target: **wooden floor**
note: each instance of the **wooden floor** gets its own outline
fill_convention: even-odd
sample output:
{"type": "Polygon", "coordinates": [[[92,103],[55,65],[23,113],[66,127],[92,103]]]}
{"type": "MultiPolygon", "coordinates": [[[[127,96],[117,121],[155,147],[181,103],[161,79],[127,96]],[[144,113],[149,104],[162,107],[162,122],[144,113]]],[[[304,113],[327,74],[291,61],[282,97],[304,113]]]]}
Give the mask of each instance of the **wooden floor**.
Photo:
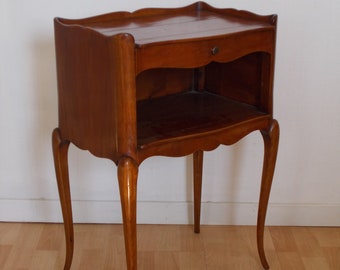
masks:
{"type": "MultiPolygon", "coordinates": [[[[138,225],[138,270],[213,270],[262,269],[259,260],[256,249],[255,226],[202,226],[200,234],[194,234],[192,226],[178,225],[138,225]]],[[[265,233],[265,246],[268,259],[272,270],[329,270],[340,270],[340,228],[310,227],[267,227],[265,233]]],[[[64,251],[64,240],[62,224],[5,223],[0,223],[0,270],[46,270],[63,269],[64,251]]],[[[124,243],[121,225],[75,225],[75,251],[72,269],[87,270],[113,269],[118,270],[126,269],[125,260],[124,243]]]]}

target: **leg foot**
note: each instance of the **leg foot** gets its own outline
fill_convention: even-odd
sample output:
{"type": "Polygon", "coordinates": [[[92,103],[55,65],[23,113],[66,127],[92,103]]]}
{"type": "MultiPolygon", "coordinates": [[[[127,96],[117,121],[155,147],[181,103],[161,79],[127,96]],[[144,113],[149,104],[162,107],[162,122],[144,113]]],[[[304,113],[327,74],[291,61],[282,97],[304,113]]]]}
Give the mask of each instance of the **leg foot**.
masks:
{"type": "Polygon", "coordinates": [[[118,168],[118,177],[120,192],[122,210],[124,231],[127,268],[129,270],[137,270],[137,248],[136,213],[136,205],[138,166],[136,162],[132,159],[128,157],[124,157],[119,161],[118,168]]]}
{"type": "Polygon", "coordinates": [[[63,215],[64,225],[66,244],[66,257],[65,261],[64,270],[69,270],[71,266],[73,256],[74,244],[74,239],[73,224],[71,203],[70,188],[69,184],[68,163],[68,159],[67,157],[69,145],[69,141],[63,141],[61,138],[59,129],[55,129],[52,134],[52,142],[54,159],[56,175],[61,206],[63,215]]]}
{"type": "Polygon", "coordinates": [[[275,167],[278,148],[279,138],[279,125],[277,121],[273,120],[272,124],[269,130],[261,131],[263,137],[264,143],[264,159],[261,186],[259,204],[257,226],[257,242],[258,250],[261,262],[264,269],[269,269],[269,265],[266,258],[264,250],[264,244],[263,240],[264,234],[264,227],[267,209],[268,203],[274,172],[275,167]]]}

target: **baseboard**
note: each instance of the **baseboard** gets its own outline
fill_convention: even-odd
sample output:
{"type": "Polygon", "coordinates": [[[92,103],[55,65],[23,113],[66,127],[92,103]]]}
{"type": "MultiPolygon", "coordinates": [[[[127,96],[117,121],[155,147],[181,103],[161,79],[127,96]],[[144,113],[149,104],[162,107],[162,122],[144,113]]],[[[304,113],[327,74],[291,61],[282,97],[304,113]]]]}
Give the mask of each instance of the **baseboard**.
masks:
{"type": "MultiPolygon", "coordinates": [[[[266,225],[299,226],[340,226],[340,204],[284,204],[271,203],[268,207],[266,225]]],[[[59,201],[55,200],[10,200],[2,199],[0,202],[0,221],[27,222],[61,222],[62,218],[59,201]]],[[[252,203],[202,202],[201,224],[213,224],[224,225],[252,225],[256,224],[257,209],[257,203],[252,203]]],[[[192,203],[184,202],[138,202],[138,223],[143,224],[193,224],[193,207],[192,203]]],[[[121,223],[121,210],[119,201],[73,201],[73,214],[75,223],[121,223]]]]}

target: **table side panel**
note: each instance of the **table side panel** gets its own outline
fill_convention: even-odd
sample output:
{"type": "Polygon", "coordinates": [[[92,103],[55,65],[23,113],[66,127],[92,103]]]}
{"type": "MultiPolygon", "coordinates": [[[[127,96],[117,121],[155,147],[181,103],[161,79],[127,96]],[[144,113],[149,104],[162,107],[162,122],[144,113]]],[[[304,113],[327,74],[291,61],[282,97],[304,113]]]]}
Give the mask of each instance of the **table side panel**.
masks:
{"type": "Polygon", "coordinates": [[[61,24],[55,19],[55,38],[57,65],[58,97],[59,111],[59,127],[63,139],[70,141],[82,149],[88,150],[97,156],[109,158],[116,161],[118,156],[132,152],[131,148],[136,149],[136,128],[135,103],[134,43],[128,36],[118,35],[112,38],[108,38],[90,30],[78,27],[71,27],[61,24]]]}

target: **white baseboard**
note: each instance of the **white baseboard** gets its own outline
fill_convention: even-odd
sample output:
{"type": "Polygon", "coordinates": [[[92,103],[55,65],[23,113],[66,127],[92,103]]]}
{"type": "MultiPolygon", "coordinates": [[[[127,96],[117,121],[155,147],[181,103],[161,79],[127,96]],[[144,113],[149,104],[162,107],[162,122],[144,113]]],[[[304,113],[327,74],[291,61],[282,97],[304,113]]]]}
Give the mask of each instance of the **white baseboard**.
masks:
{"type": "MultiPolygon", "coordinates": [[[[271,203],[268,208],[266,225],[299,226],[340,226],[340,204],[281,204],[271,203]]],[[[55,200],[10,200],[2,199],[0,202],[0,221],[17,222],[62,222],[62,218],[59,201],[55,200]]],[[[256,225],[257,207],[257,203],[226,203],[202,202],[201,224],[236,225],[256,225]]],[[[193,224],[193,205],[189,202],[138,202],[138,224],[193,224]]],[[[73,214],[75,223],[121,223],[121,210],[119,201],[73,201],[73,214]]]]}

